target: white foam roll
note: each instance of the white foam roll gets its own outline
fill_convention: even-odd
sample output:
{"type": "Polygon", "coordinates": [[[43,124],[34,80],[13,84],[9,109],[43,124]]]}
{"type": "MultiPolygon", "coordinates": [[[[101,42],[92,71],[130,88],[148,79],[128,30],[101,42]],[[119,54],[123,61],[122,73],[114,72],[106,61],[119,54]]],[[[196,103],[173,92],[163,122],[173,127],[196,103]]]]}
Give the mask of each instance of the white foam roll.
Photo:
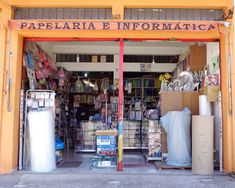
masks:
{"type": "Polygon", "coordinates": [[[209,115],[210,117],[211,113],[211,106],[209,101],[208,103],[207,96],[205,95],[200,95],[199,98],[199,115],[209,115]]]}
{"type": "Polygon", "coordinates": [[[213,139],[214,133],[214,116],[205,116],[193,115],[192,118],[192,172],[196,174],[204,175],[208,175],[213,174],[214,170],[213,159],[213,143],[214,137],[213,139]]]}
{"type": "Polygon", "coordinates": [[[55,150],[55,124],[52,112],[48,111],[32,111],[28,113],[29,130],[30,148],[30,160],[31,170],[35,172],[50,172],[56,169],[55,150]]]}

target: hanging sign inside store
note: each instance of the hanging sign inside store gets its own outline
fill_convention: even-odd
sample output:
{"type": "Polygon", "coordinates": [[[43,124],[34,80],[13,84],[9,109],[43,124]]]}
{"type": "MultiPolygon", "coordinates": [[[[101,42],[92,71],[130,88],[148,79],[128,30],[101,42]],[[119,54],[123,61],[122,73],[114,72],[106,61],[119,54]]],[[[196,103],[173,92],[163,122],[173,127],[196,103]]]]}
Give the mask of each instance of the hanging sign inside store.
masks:
{"type": "Polygon", "coordinates": [[[48,21],[40,21],[34,20],[36,21],[14,20],[10,20],[9,23],[10,28],[17,30],[105,30],[103,31],[112,30],[135,31],[203,31],[218,30],[218,23],[210,22],[160,22],[162,21],[154,22],[149,22],[127,21],[54,21],[56,20],[48,21]]]}
{"type": "Polygon", "coordinates": [[[147,63],[143,63],[145,64],[140,64],[140,71],[143,72],[151,72],[151,64],[147,63]]]}

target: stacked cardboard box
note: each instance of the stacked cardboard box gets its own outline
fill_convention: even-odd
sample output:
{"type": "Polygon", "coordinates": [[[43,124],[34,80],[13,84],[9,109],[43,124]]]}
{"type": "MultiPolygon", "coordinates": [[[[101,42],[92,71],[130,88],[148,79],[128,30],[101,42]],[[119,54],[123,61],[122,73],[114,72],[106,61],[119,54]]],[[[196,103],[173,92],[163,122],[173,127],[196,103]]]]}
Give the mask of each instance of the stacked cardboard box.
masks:
{"type": "Polygon", "coordinates": [[[97,154],[106,155],[116,155],[116,146],[117,148],[116,140],[116,136],[110,135],[99,135],[97,136],[96,137],[97,153],[97,154]]]}
{"type": "Polygon", "coordinates": [[[161,147],[161,128],[158,122],[159,121],[151,121],[153,120],[149,121],[149,125],[148,140],[148,156],[151,157],[160,157],[162,156],[161,147]]]}
{"type": "Polygon", "coordinates": [[[96,136],[97,154],[93,159],[93,167],[111,167],[116,166],[117,158],[117,154],[116,150],[117,146],[116,139],[117,131],[109,130],[103,130],[101,131],[96,131],[96,136]]]}
{"type": "MultiPolygon", "coordinates": [[[[161,102],[160,104],[161,112],[161,116],[165,115],[167,112],[172,111],[180,111],[184,109],[186,107],[190,110],[192,115],[198,115],[199,113],[199,92],[193,91],[162,91],[160,97],[161,102]]],[[[167,153],[167,140],[166,133],[164,129],[162,129],[162,151],[163,153],[167,153]]]]}

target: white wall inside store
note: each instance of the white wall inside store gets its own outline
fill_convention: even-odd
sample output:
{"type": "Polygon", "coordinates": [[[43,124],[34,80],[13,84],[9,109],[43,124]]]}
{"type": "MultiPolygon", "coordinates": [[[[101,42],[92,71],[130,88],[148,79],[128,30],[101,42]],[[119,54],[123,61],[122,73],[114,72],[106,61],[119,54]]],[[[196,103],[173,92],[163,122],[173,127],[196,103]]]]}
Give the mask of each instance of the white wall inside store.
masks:
{"type": "MultiPolygon", "coordinates": [[[[188,43],[176,42],[125,42],[124,49],[124,53],[130,55],[177,55],[186,53],[188,50],[188,43]]],[[[51,43],[53,49],[53,53],[68,53],[89,54],[119,54],[119,42],[72,42],[68,43],[51,43]]]]}
{"type": "Polygon", "coordinates": [[[53,57],[53,51],[52,47],[54,47],[49,43],[51,42],[40,42],[39,45],[52,59],[53,57]]]}
{"type": "MultiPolygon", "coordinates": [[[[58,65],[64,68],[69,71],[105,71],[103,72],[114,71],[114,78],[118,78],[119,62],[119,42],[102,42],[98,43],[90,42],[85,42],[83,43],[53,44],[53,53],[56,54],[64,53],[93,54],[114,54],[114,63],[105,64],[99,63],[91,63],[93,64],[85,63],[68,63],[66,62],[62,63],[58,63],[58,65]]],[[[171,42],[125,42],[124,53],[127,55],[179,55],[187,53],[189,49],[187,43],[171,42]]],[[[177,64],[167,63],[158,63],[156,64],[151,64],[151,72],[172,72],[175,68],[177,64]]],[[[135,62],[137,63],[124,63],[124,72],[139,72],[141,63],[135,62]]]]}
{"type": "MultiPolygon", "coordinates": [[[[42,42],[40,44],[45,51],[49,50],[48,51],[52,58],[56,54],[107,54],[114,54],[114,63],[71,63],[67,62],[57,63],[57,65],[64,68],[69,71],[82,71],[86,72],[97,71],[108,72],[112,71],[114,76],[114,81],[119,75],[119,42],[65,42],[67,43],[59,42],[53,42],[49,43],[42,42]]],[[[127,55],[179,55],[186,54],[189,50],[189,43],[175,42],[158,41],[136,42],[129,42],[125,42],[124,53],[127,55]]],[[[177,64],[171,63],[152,63],[150,72],[172,72],[175,68],[177,64]]],[[[124,72],[140,72],[140,63],[136,62],[137,63],[124,63],[124,72]]]]}

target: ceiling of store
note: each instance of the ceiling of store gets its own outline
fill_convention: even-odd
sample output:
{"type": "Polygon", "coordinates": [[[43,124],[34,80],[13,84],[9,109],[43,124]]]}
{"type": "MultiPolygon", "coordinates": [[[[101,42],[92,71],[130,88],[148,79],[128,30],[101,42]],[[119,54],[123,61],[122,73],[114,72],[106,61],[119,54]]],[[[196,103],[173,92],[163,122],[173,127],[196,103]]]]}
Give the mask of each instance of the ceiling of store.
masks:
{"type": "MultiPolygon", "coordinates": [[[[190,45],[190,43],[185,42],[167,41],[151,41],[135,42],[125,41],[125,45],[127,46],[144,47],[185,47],[190,45]]],[[[40,44],[44,44],[52,46],[65,45],[83,46],[90,46],[88,45],[97,46],[118,46],[119,44],[119,42],[105,42],[101,41],[97,42],[83,42],[79,41],[77,42],[37,42],[40,44]]]]}

